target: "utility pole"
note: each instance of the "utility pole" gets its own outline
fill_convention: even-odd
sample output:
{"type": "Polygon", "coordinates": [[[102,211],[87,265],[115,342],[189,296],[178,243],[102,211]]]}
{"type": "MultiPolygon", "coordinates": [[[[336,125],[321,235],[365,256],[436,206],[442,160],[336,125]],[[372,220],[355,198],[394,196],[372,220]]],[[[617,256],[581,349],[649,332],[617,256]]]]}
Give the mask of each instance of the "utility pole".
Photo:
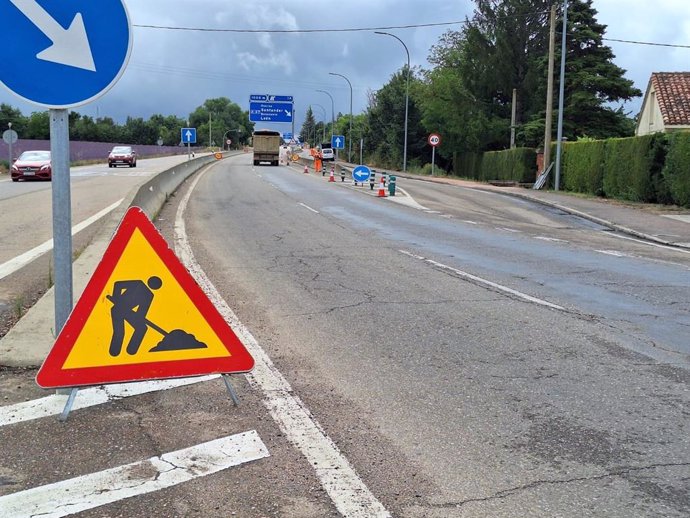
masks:
{"type": "Polygon", "coordinates": [[[565,72],[566,54],[567,14],[568,4],[568,0],[563,0],[562,40],[561,45],[560,81],[559,88],[559,107],[557,133],[557,150],[555,176],[555,183],[554,187],[557,192],[560,187],[560,179],[562,151],[563,129],[564,95],[565,72]]]}
{"type": "Polygon", "coordinates": [[[510,149],[515,149],[515,134],[516,124],[517,102],[517,89],[514,88],[512,92],[512,112],[511,116],[510,137],[510,149]]]}
{"type": "Polygon", "coordinates": [[[554,72],[555,48],[556,3],[551,6],[550,20],[549,47],[548,64],[547,87],[545,128],[543,152],[544,164],[544,172],[548,169],[551,159],[552,123],[553,101],[553,78],[554,72]]]}

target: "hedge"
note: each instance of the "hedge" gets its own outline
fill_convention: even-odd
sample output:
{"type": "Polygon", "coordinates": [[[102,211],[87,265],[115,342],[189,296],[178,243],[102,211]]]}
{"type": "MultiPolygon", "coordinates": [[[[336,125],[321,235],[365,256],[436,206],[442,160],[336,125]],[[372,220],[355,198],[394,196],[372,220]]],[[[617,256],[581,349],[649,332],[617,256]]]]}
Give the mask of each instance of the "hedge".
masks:
{"type": "Polygon", "coordinates": [[[690,132],[676,132],[668,135],[667,139],[668,143],[668,148],[662,173],[662,177],[670,193],[671,197],[676,204],[685,207],[690,207],[690,132]]]}
{"type": "Polygon", "coordinates": [[[619,198],[633,201],[650,202],[656,201],[656,195],[651,173],[654,160],[654,144],[659,137],[655,135],[645,135],[645,136],[625,138],[615,138],[606,140],[603,185],[603,192],[606,197],[619,198]]]}
{"type": "Polygon", "coordinates": [[[562,185],[565,190],[582,193],[589,193],[599,195],[603,194],[604,163],[606,154],[606,140],[594,141],[565,143],[562,147],[562,185]]]}
{"type": "Polygon", "coordinates": [[[536,151],[531,148],[516,148],[510,150],[490,152],[484,153],[481,161],[479,173],[479,179],[487,181],[495,180],[510,181],[516,181],[522,183],[534,183],[536,175],[536,151]]]}

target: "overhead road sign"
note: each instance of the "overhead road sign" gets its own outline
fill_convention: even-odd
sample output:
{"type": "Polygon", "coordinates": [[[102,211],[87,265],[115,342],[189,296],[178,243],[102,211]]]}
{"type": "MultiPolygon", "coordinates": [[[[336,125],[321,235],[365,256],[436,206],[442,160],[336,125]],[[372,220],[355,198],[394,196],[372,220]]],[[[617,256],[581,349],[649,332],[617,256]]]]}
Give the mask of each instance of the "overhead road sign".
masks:
{"type": "Polygon", "coordinates": [[[181,142],[185,144],[195,144],[197,140],[196,132],[196,128],[181,128],[181,142]]]}
{"type": "Polygon", "coordinates": [[[293,103],[293,96],[283,95],[259,94],[251,94],[250,97],[250,102],[254,101],[259,102],[286,102],[293,103]]]}
{"type": "Polygon", "coordinates": [[[132,34],[128,12],[122,0],[100,0],[96,2],[85,0],[75,0],[68,2],[39,2],[35,0],[11,0],[0,2],[0,19],[3,23],[5,41],[11,42],[11,51],[3,53],[3,65],[0,69],[0,83],[24,100],[52,109],[66,109],[87,103],[101,96],[118,81],[125,69],[131,52],[132,34]]]}
{"type": "Polygon", "coordinates": [[[127,212],[93,275],[37,375],[37,383],[44,388],[68,387],[250,371],[255,361],[221,315],[176,256],[156,228],[140,208],[134,207],[127,212]]]}
{"type": "Polygon", "coordinates": [[[337,149],[344,149],[345,145],[345,137],[342,135],[332,135],[331,142],[331,144],[332,148],[337,149]]]}
{"type": "Polygon", "coordinates": [[[363,183],[370,178],[371,171],[367,166],[363,165],[358,165],[353,169],[352,173],[353,181],[357,183],[363,183]]]}
{"type": "Polygon", "coordinates": [[[255,122],[292,122],[293,103],[269,102],[250,102],[250,121],[255,122]]]}

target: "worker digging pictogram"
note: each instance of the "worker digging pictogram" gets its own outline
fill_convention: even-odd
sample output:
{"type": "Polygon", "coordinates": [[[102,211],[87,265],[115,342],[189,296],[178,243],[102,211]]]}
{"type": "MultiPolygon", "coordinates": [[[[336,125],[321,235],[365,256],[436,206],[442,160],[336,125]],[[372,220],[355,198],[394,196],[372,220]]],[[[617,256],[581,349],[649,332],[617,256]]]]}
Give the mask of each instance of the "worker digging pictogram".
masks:
{"type": "Polygon", "coordinates": [[[161,289],[162,281],[158,276],[151,276],[146,283],[140,280],[131,280],[115,281],[111,295],[105,296],[113,305],[110,311],[111,315],[113,331],[109,348],[110,355],[116,357],[121,353],[125,336],[125,324],[129,324],[133,330],[126,347],[127,354],[132,355],[136,354],[149,328],[155,330],[164,337],[150,352],[173,351],[177,350],[207,348],[206,344],[198,340],[191,334],[180,329],[176,329],[169,332],[147,319],[147,313],[154,299],[154,290],[161,289]]]}

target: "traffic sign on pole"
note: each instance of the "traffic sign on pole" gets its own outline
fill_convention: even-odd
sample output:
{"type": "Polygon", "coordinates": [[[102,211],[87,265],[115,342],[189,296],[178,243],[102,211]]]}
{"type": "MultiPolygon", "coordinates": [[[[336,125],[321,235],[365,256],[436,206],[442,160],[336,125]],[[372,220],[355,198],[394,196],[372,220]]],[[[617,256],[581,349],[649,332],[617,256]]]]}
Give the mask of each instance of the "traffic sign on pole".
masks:
{"type": "Polygon", "coordinates": [[[0,18],[3,22],[5,40],[12,42],[12,50],[3,54],[3,65],[0,69],[0,83],[24,100],[52,109],[66,109],[87,103],[101,96],[117,82],[125,69],[131,52],[132,38],[130,19],[123,0],[100,0],[96,2],[84,0],[65,2],[40,2],[33,0],[10,0],[0,2],[0,18]]]}
{"type": "Polygon", "coordinates": [[[185,144],[195,144],[197,140],[196,132],[196,128],[181,128],[181,142],[185,144]]]}
{"type": "Polygon", "coordinates": [[[356,183],[363,183],[369,179],[371,172],[367,166],[363,165],[358,165],[353,169],[352,173],[353,181],[356,183]]]}
{"type": "Polygon", "coordinates": [[[344,149],[345,145],[345,139],[344,135],[332,135],[331,142],[331,144],[332,148],[337,149],[344,149]]]}
{"type": "Polygon", "coordinates": [[[441,139],[440,135],[433,133],[429,135],[428,140],[429,145],[436,147],[441,144],[441,139]]]}
{"type": "Polygon", "coordinates": [[[16,143],[18,139],[18,135],[16,131],[12,130],[7,130],[3,132],[3,141],[8,144],[12,144],[16,143]]]}

